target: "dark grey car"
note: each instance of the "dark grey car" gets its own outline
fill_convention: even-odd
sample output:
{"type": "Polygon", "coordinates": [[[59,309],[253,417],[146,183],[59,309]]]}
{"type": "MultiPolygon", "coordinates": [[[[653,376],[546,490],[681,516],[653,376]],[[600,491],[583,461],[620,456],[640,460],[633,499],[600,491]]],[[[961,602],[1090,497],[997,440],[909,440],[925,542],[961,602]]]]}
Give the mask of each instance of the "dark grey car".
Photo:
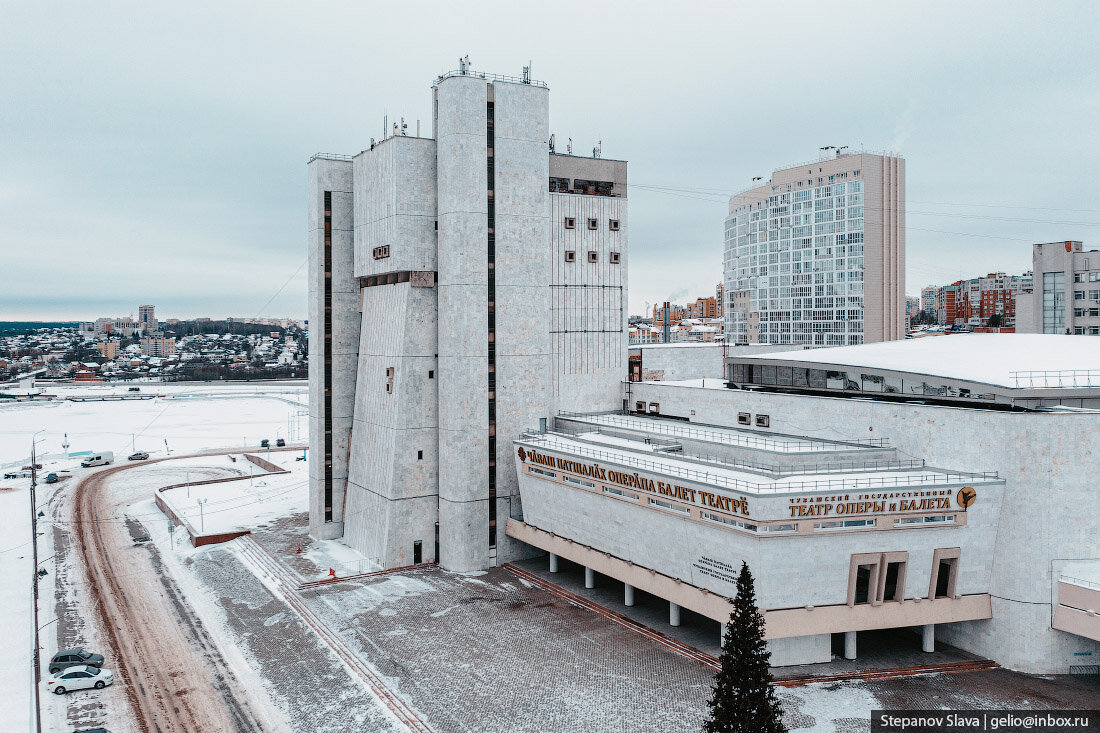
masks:
{"type": "Polygon", "coordinates": [[[89,652],[81,648],[65,650],[60,651],[50,660],[49,669],[50,673],[53,674],[61,670],[72,666],[83,665],[98,667],[102,667],[104,660],[102,655],[89,652]]]}

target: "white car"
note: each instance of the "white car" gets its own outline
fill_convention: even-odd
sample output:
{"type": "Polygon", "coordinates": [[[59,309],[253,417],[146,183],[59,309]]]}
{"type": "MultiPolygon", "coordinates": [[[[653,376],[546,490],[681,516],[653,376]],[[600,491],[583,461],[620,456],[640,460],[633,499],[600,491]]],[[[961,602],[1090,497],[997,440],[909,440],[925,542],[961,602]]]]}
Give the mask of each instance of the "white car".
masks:
{"type": "Polygon", "coordinates": [[[54,693],[60,695],[72,690],[95,688],[100,689],[113,683],[113,672],[92,666],[82,665],[67,668],[49,677],[47,684],[48,689],[54,693]]]}

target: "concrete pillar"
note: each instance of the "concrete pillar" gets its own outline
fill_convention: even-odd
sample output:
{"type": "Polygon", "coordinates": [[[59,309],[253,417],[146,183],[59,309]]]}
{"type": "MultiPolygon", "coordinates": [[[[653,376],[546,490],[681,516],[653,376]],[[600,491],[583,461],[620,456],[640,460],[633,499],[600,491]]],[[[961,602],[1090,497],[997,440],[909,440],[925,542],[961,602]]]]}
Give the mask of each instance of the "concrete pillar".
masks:
{"type": "Polygon", "coordinates": [[[669,622],[670,626],[680,626],[680,606],[669,601],[669,622]]]}
{"type": "Polygon", "coordinates": [[[844,658],[850,660],[856,659],[857,653],[857,632],[853,631],[849,631],[844,633],[844,658]]]}
{"type": "Polygon", "coordinates": [[[927,652],[935,652],[935,624],[927,624],[922,627],[922,651],[927,652]]]}
{"type": "Polygon", "coordinates": [[[628,584],[624,584],[624,605],[630,607],[635,606],[634,593],[634,587],[628,584]]]}
{"type": "Polygon", "coordinates": [[[720,630],[719,639],[719,646],[723,646],[727,630],[728,625],[721,622],[719,632],[720,630]]]}
{"type": "Polygon", "coordinates": [[[549,553],[549,572],[553,573],[557,573],[559,571],[558,562],[558,556],[553,553],[549,553]]]}
{"type": "Polygon", "coordinates": [[[591,589],[595,587],[595,581],[594,572],[591,568],[585,567],[585,589],[591,589]]]}

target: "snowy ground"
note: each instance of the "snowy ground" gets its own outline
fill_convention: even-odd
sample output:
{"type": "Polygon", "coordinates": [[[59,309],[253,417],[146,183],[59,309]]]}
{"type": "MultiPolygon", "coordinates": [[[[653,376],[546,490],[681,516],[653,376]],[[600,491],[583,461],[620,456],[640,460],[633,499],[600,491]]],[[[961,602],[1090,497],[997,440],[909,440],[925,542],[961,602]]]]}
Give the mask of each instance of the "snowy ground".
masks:
{"type": "MultiPolygon", "coordinates": [[[[260,440],[283,438],[293,443],[307,439],[307,389],[301,382],[290,383],[221,385],[214,383],[198,383],[190,386],[150,383],[141,386],[149,394],[166,395],[147,400],[73,402],[61,399],[44,402],[0,402],[0,468],[28,464],[32,436],[40,431],[37,449],[40,456],[62,457],[66,433],[70,452],[111,451],[120,459],[135,451],[146,451],[155,457],[221,447],[259,448],[260,440]]],[[[126,387],[103,386],[51,387],[50,394],[114,394],[126,387]]]]}
{"type": "Polygon", "coordinates": [[[4,629],[4,660],[0,668],[0,706],[5,730],[27,730],[33,714],[30,691],[33,684],[31,658],[33,647],[33,630],[30,611],[32,587],[31,583],[33,566],[29,514],[29,480],[0,481],[0,584],[0,628],[4,629]]]}
{"type": "Polygon", "coordinates": [[[218,534],[255,527],[283,516],[308,511],[308,470],[304,461],[296,460],[302,455],[301,451],[267,453],[258,451],[254,454],[290,472],[271,476],[240,455],[184,459],[170,463],[173,480],[185,471],[185,481],[203,481],[210,466],[218,466],[229,474],[244,476],[260,475],[250,479],[178,487],[159,492],[161,497],[183,521],[187,523],[195,534],[218,534]],[[187,472],[194,468],[194,477],[187,472]]]}

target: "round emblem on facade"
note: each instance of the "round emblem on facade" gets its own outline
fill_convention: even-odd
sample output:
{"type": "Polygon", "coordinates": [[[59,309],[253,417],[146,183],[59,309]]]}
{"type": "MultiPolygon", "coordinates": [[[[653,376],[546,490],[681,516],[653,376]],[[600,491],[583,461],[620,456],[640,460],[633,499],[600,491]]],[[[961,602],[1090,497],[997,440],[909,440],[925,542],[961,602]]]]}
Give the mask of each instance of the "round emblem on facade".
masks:
{"type": "Polygon", "coordinates": [[[956,500],[959,506],[965,510],[976,500],[976,491],[971,487],[964,487],[957,492],[956,500]]]}
{"type": "Polygon", "coordinates": [[[517,454],[521,461],[525,463],[527,455],[525,450],[522,446],[518,448],[517,454]]]}

